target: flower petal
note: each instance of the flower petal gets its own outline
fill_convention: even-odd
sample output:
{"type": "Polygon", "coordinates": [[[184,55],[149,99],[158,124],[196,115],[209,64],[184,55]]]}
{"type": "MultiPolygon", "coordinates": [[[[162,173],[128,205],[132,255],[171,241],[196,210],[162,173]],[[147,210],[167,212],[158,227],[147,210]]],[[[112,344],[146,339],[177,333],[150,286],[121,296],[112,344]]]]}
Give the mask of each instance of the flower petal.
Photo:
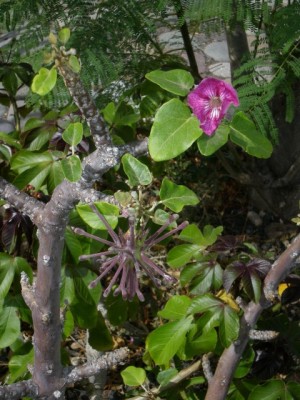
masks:
{"type": "Polygon", "coordinates": [[[231,104],[238,106],[239,102],[236,90],[227,82],[211,77],[209,77],[202,80],[200,84],[187,96],[187,101],[195,116],[199,119],[202,130],[209,136],[215,131],[221,122],[231,104]],[[220,104],[217,103],[219,99],[220,104]]]}

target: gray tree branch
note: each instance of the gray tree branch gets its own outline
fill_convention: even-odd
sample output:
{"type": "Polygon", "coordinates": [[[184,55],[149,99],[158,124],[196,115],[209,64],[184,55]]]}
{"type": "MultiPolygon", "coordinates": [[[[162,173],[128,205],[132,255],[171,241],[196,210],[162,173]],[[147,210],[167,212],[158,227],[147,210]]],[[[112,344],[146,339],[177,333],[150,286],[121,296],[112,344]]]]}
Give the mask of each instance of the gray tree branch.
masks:
{"type": "Polygon", "coordinates": [[[291,244],[278,258],[273,264],[264,281],[264,293],[261,297],[259,303],[250,302],[246,308],[240,323],[240,329],[238,339],[225,349],[220,358],[215,372],[213,377],[209,382],[208,389],[205,400],[223,400],[225,399],[235,370],[238,364],[250,337],[250,332],[254,327],[263,310],[267,308],[273,303],[270,302],[275,299],[277,287],[288,274],[293,266],[300,253],[300,235],[298,235],[291,244]]]}

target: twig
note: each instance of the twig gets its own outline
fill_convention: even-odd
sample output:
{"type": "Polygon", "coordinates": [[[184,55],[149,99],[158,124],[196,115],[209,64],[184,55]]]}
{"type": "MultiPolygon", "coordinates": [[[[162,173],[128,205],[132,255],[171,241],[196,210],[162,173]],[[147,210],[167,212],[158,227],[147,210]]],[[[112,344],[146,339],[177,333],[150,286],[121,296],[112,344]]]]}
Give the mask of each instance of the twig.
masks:
{"type": "Polygon", "coordinates": [[[259,303],[250,302],[245,311],[240,323],[240,329],[238,339],[229,346],[222,354],[219,360],[214,376],[209,382],[208,390],[206,395],[205,400],[225,400],[227,392],[237,365],[249,340],[249,335],[251,330],[255,325],[259,317],[264,309],[268,308],[271,304],[270,300],[274,300],[275,296],[275,291],[281,281],[286,277],[300,253],[300,235],[298,235],[291,244],[279,257],[273,264],[264,281],[264,293],[261,297],[259,303]]]}

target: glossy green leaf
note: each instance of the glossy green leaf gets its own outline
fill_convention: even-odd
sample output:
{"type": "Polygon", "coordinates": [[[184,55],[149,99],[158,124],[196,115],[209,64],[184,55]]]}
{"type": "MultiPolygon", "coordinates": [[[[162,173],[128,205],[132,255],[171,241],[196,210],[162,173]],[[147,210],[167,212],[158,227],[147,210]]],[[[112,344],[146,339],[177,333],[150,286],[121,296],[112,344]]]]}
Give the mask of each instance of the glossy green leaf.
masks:
{"type": "Polygon", "coordinates": [[[185,336],[190,327],[192,322],[192,318],[190,317],[188,318],[184,318],[173,322],[169,322],[151,332],[147,338],[147,348],[152,358],[156,364],[161,365],[165,365],[169,363],[169,362],[179,349],[185,340],[185,336]]]}
{"type": "Polygon", "coordinates": [[[234,374],[234,378],[238,378],[240,379],[246,376],[249,372],[253,364],[255,357],[255,351],[254,351],[251,346],[247,347],[242,356],[242,357],[234,374]]]}
{"type": "Polygon", "coordinates": [[[71,254],[73,259],[76,264],[79,262],[79,258],[83,253],[80,238],[79,236],[75,234],[69,229],[68,228],[65,232],[65,243],[68,249],[71,254]]]}
{"type": "Polygon", "coordinates": [[[13,182],[15,186],[21,189],[25,188],[28,184],[31,184],[38,191],[45,181],[51,169],[51,164],[50,166],[48,162],[44,163],[41,163],[38,165],[21,173],[15,178],[13,182]]]}
{"type": "Polygon", "coordinates": [[[178,99],[172,99],[163,105],[158,111],[154,119],[149,139],[149,151],[152,158],[156,161],[162,161],[172,159],[185,151],[201,136],[202,131],[199,127],[199,121],[191,113],[190,109],[178,99]]]}
{"type": "Polygon", "coordinates": [[[62,160],[61,161],[61,167],[66,179],[72,182],[75,182],[79,180],[81,176],[82,170],[81,162],[80,158],[76,155],[72,155],[62,160]]]}
{"type": "Polygon", "coordinates": [[[64,317],[63,334],[65,338],[69,337],[72,333],[74,329],[74,319],[72,313],[68,310],[67,310],[64,317]]]}
{"type": "Polygon", "coordinates": [[[48,189],[50,192],[50,193],[63,181],[65,177],[62,169],[61,160],[56,160],[58,161],[54,161],[51,165],[51,168],[48,175],[48,189]]]}
{"type": "Polygon", "coordinates": [[[189,357],[196,356],[200,356],[198,355],[214,351],[215,348],[218,340],[217,334],[215,329],[212,329],[207,332],[205,332],[199,335],[194,339],[192,340],[188,340],[186,346],[186,352],[188,356],[189,357]]]}
{"type": "Polygon", "coordinates": [[[288,391],[291,395],[293,400],[299,400],[300,398],[300,383],[298,382],[289,381],[287,384],[287,389],[288,391]]]}
{"type": "Polygon", "coordinates": [[[10,147],[6,145],[0,144],[0,159],[2,160],[9,161],[11,157],[12,153],[10,147]]]}
{"type": "Polygon", "coordinates": [[[137,121],[139,121],[140,117],[135,111],[132,107],[124,102],[121,102],[116,109],[114,117],[113,124],[119,126],[125,125],[126,126],[130,126],[134,125],[137,121]]]}
{"type": "Polygon", "coordinates": [[[204,294],[212,289],[213,290],[217,290],[221,288],[223,275],[223,270],[219,264],[215,262],[208,261],[203,263],[197,263],[198,270],[196,275],[190,284],[190,289],[191,293],[197,295],[204,294]]]}
{"type": "Polygon", "coordinates": [[[148,167],[130,154],[125,154],[122,158],[122,163],[124,171],[128,177],[130,186],[145,185],[149,185],[152,181],[152,175],[148,167]]]}
{"type": "Polygon", "coordinates": [[[101,351],[108,351],[112,349],[113,347],[113,342],[112,337],[107,327],[104,319],[101,313],[98,311],[97,319],[95,325],[89,330],[88,341],[91,347],[96,350],[101,351]]]}
{"type": "Polygon", "coordinates": [[[169,250],[167,257],[167,264],[173,268],[177,268],[181,267],[185,265],[195,256],[199,253],[200,249],[198,245],[188,244],[184,244],[173,247],[170,251],[169,250]]]}
{"type": "Polygon", "coordinates": [[[8,294],[15,276],[16,274],[18,275],[17,279],[20,280],[20,275],[23,270],[31,280],[32,278],[32,271],[31,267],[26,260],[20,257],[14,257],[9,255],[5,253],[0,253],[0,300],[4,300],[7,295],[8,294]]]}
{"type": "Polygon", "coordinates": [[[81,68],[80,62],[79,62],[78,58],[74,55],[70,55],[68,62],[73,72],[78,73],[80,72],[81,68]]]}
{"type": "Polygon", "coordinates": [[[28,147],[30,151],[36,151],[40,150],[49,142],[50,138],[55,131],[56,129],[55,127],[49,128],[45,127],[43,128],[37,129],[34,131],[35,137],[33,138],[30,137],[30,143],[28,147]]]}
{"type": "Polygon", "coordinates": [[[203,229],[203,233],[195,224],[189,224],[180,234],[180,239],[202,246],[206,247],[212,245],[217,240],[218,236],[222,233],[224,227],[220,226],[215,228],[210,225],[206,225],[203,229]]]}
{"type": "Polygon", "coordinates": [[[199,203],[199,200],[195,193],[184,185],[178,185],[174,183],[167,178],[164,178],[161,185],[160,192],[160,202],[170,209],[175,212],[180,212],[184,206],[189,205],[195,205],[199,203]]]}
{"type": "Polygon", "coordinates": [[[178,370],[175,368],[169,368],[169,369],[162,371],[159,372],[157,376],[157,382],[161,385],[159,386],[164,386],[170,382],[170,380],[178,374],[178,370]]]}
{"type": "Polygon", "coordinates": [[[0,348],[3,348],[7,347],[15,341],[19,336],[21,332],[20,329],[20,320],[17,314],[17,308],[9,306],[4,305],[0,313],[0,348]]]}
{"type": "Polygon", "coordinates": [[[92,297],[90,291],[87,286],[83,279],[76,271],[71,268],[68,268],[68,275],[66,278],[72,286],[73,294],[72,302],[70,304],[70,309],[72,313],[75,320],[79,327],[84,328],[91,328],[95,325],[97,321],[97,317],[98,313],[95,301],[92,297]]]}
{"type": "Polygon", "coordinates": [[[225,144],[227,143],[230,129],[229,126],[223,125],[222,125],[218,127],[218,128],[212,136],[205,135],[205,134],[200,137],[197,141],[197,145],[200,153],[205,156],[209,156],[213,154],[220,148],[225,144]]]}
{"type": "Polygon", "coordinates": [[[205,294],[194,298],[188,310],[190,314],[202,313],[211,310],[223,307],[223,302],[214,296],[210,294],[205,294]]]}
{"type": "MultiPolygon", "coordinates": [[[[165,211],[162,209],[156,209],[153,218],[153,222],[158,225],[163,225],[168,221],[170,217],[170,213],[165,211]]],[[[173,223],[168,226],[171,228],[175,228],[177,225],[175,220],[173,223]]]]}
{"type": "Polygon", "coordinates": [[[187,71],[180,69],[175,69],[167,71],[158,70],[152,71],[146,74],[145,77],[152,82],[158,85],[165,90],[177,95],[182,96],[186,96],[194,85],[194,79],[191,74],[187,71]]]}
{"type": "Polygon", "coordinates": [[[0,140],[4,142],[6,144],[19,150],[21,147],[21,145],[19,141],[13,138],[12,138],[10,134],[4,132],[0,132],[0,140]]]}
{"type": "Polygon", "coordinates": [[[17,77],[15,73],[12,69],[7,69],[7,71],[5,73],[2,78],[2,82],[4,89],[10,94],[8,95],[14,96],[16,95],[18,87],[18,82],[17,77]]]}
{"type": "Polygon", "coordinates": [[[243,150],[249,154],[258,158],[268,158],[271,156],[273,149],[271,142],[264,136],[256,130],[255,124],[250,120],[249,120],[243,112],[238,112],[234,117],[230,125],[230,140],[239,146],[243,148],[243,150]]]}
{"type": "Polygon", "coordinates": [[[265,383],[261,385],[255,387],[248,398],[248,400],[269,400],[288,399],[285,395],[285,384],[283,381],[279,380],[270,380],[265,383]]]}
{"type": "Polygon", "coordinates": [[[58,37],[60,41],[62,44],[66,44],[68,41],[70,37],[71,33],[70,29],[66,27],[65,27],[61,29],[60,29],[58,33],[58,37]]]}
{"type": "Polygon", "coordinates": [[[25,122],[25,125],[23,129],[23,132],[27,132],[33,130],[42,126],[45,124],[45,121],[42,119],[34,117],[30,118],[25,122]]]}
{"type": "Polygon", "coordinates": [[[15,382],[21,378],[28,374],[28,365],[33,365],[34,357],[34,351],[32,347],[32,345],[30,349],[26,354],[13,355],[9,361],[8,368],[9,366],[9,371],[8,384],[15,382]]]}
{"type": "Polygon", "coordinates": [[[121,295],[115,296],[114,297],[111,293],[106,299],[105,303],[107,311],[107,317],[111,324],[115,325],[116,326],[120,326],[127,320],[128,316],[128,302],[124,301],[121,295]]]}
{"type": "Polygon", "coordinates": [[[43,67],[39,70],[38,74],[33,78],[31,88],[33,92],[39,94],[40,96],[44,96],[52,90],[56,84],[57,76],[57,70],[54,68],[50,69],[50,70],[43,67]]]}
{"type": "Polygon", "coordinates": [[[50,152],[46,151],[42,153],[38,152],[34,152],[27,150],[21,150],[14,155],[11,160],[11,166],[12,170],[18,172],[19,174],[30,168],[32,168],[41,164],[42,163],[49,164],[53,162],[53,158],[50,152]]]}
{"type": "Polygon", "coordinates": [[[220,323],[219,333],[221,342],[225,347],[229,347],[232,342],[237,339],[239,331],[239,317],[236,311],[231,308],[230,306],[226,305],[225,305],[223,309],[222,316],[220,323]]]}
{"type": "Polygon", "coordinates": [[[125,370],[121,371],[121,375],[125,385],[132,386],[138,386],[142,385],[145,382],[146,378],[146,373],[144,369],[143,368],[139,368],[132,366],[128,366],[125,370]]]}
{"type": "Polygon", "coordinates": [[[191,299],[187,296],[183,295],[175,295],[169,299],[165,306],[162,310],[158,312],[158,315],[163,318],[171,320],[178,320],[186,316],[186,313],[191,303],[191,299]]]}
{"type": "MultiPolygon", "coordinates": [[[[88,205],[78,205],[76,208],[78,213],[84,222],[89,225],[92,229],[106,230],[106,228],[103,223],[99,218],[88,205]]],[[[105,218],[109,224],[113,229],[118,225],[119,208],[116,206],[108,203],[102,202],[96,202],[95,205],[98,210],[105,218]]]]}
{"type": "Polygon", "coordinates": [[[116,111],[116,107],[114,103],[113,102],[109,102],[103,110],[102,110],[104,118],[110,125],[112,125],[114,120],[116,111]]]}
{"type": "Polygon", "coordinates": [[[74,122],[76,123],[70,123],[64,131],[62,137],[64,141],[73,147],[77,146],[82,140],[83,136],[83,127],[82,123],[78,122],[74,122]]]}

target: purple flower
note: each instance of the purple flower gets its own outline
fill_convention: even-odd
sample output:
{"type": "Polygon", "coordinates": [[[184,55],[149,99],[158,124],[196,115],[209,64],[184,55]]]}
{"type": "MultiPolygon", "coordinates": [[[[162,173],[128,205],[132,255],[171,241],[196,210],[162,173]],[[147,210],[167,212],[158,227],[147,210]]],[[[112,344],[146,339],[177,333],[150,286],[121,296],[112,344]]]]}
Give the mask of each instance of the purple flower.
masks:
{"type": "Polygon", "coordinates": [[[132,300],[136,294],[139,300],[143,301],[144,297],[139,288],[139,284],[138,279],[142,272],[147,274],[157,287],[161,283],[157,276],[168,282],[174,281],[174,278],[169,275],[160,267],[151,260],[148,253],[149,249],[161,241],[186,227],[188,223],[184,222],[170,231],[164,232],[178,217],[178,215],[171,215],[165,224],[158,229],[154,234],[148,236],[148,230],[141,228],[136,233],[136,222],[134,217],[128,215],[128,220],[129,228],[127,232],[119,230],[118,234],[112,229],[104,217],[93,204],[91,207],[105,226],[112,240],[107,240],[97,236],[90,234],[79,228],[74,229],[75,233],[94,239],[104,244],[108,245],[108,249],[102,252],[95,254],[81,256],[80,260],[95,258],[101,262],[101,266],[99,270],[99,276],[89,286],[94,287],[100,280],[114,270],[115,270],[108,286],[104,291],[104,297],[108,296],[114,285],[118,286],[114,291],[114,295],[121,293],[123,298],[132,300]]]}
{"type": "Polygon", "coordinates": [[[215,78],[209,77],[202,80],[200,84],[192,91],[190,93],[187,98],[188,104],[191,108],[193,112],[200,122],[200,126],[206,135],[211,136],[223,119],[231,103],[238,107],[239,102],[236,90],[229,84],[224,81],[215,78]]]}

